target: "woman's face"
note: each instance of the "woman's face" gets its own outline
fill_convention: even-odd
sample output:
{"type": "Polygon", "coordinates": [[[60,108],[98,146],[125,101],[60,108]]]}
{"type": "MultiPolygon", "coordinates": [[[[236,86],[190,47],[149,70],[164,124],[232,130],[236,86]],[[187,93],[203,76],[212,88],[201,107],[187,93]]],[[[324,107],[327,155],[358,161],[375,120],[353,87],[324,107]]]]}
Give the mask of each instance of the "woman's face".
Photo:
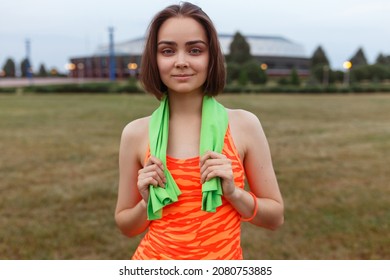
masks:
{"type": "Polygon", "coordinates": [[[178,93],[198,93],[203,94],[203,86],[207,78],[209,59],[209,48],[206,33],[202,25],[192,18],[186,17],[174,17],[165,21],[160,28],[157,37],[157,63],[161,80],[167,87],[169,92],[178,93]]]}

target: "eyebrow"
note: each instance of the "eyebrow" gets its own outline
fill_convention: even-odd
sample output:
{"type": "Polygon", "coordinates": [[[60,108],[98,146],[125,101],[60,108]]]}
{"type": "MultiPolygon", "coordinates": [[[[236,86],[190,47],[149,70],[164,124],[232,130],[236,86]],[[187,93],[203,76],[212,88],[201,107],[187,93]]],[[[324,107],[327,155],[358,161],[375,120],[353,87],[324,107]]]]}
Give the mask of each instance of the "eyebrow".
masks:
{"type": "MultiPolygon", "coordinates": [[[[207,47],[207,43],[202,40],[192,40],[194,41],[189,41],[184,44],[187,46],[192,45],[200,43],[206,45],[207,47]]],[[[163,44],[177,46],[177,43],[173,41],[161,41],[156,45],[161,45],[163,44]]]]}

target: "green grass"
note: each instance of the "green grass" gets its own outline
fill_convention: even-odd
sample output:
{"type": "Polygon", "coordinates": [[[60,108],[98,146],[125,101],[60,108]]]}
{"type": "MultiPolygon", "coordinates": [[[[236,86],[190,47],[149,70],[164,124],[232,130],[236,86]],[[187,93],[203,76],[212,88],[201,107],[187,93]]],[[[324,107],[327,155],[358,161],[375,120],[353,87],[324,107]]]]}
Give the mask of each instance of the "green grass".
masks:
{"type": "MultiPolygon", "coordinates": [[[[390,95],[362,95],[224,95],[218,98],[226,107],[249,109],[259,117],[269,140],[276,172],[286,206],[284,227],[274,232],[245,223],[242,229],[242,245],[246,259],[389,259],[390,206],[390,95]]],[[[118,178],[117,158],[121,131],[130,120],[150,114],[158,104],[151,96],[143,95],[51,95],[0,96],[0,259],[129,259],[142,237],[129,239],[121,235],[115,226],[114,217],[118,178]]]]}

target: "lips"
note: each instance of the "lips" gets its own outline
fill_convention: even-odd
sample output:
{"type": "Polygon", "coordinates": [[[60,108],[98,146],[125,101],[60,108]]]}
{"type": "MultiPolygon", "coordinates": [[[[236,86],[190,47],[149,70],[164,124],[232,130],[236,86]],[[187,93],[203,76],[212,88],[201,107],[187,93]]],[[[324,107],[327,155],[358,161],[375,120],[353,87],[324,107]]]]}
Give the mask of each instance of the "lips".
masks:
{"type": "Polygon", "coordinates": [[[172,77],[180,78],[184,78],[193,76],[193,74],[176,74],[171,76],[174,76],[172,77]]]}
{"type": "Polygon", "coordinates": [[[191,80],[191,78],[195,75],[193,74],[177,74],[170,76],[175,80],[180,83],[185,82],[187,82],[191,80]]]}

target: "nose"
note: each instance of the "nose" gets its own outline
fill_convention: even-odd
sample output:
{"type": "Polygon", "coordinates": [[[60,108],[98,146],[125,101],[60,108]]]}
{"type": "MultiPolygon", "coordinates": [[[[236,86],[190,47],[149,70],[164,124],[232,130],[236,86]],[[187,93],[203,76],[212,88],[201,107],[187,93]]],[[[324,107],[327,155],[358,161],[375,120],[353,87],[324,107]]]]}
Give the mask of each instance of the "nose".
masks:
{"type": "Polygon", "coordinates": [[[186,61],[186,57],[185,53],[179,52],[181,53],[178,53],[176,62],[175,63],[175,67],[178,68],[187,68],[189,65],[187,59],[186,61]]]}

